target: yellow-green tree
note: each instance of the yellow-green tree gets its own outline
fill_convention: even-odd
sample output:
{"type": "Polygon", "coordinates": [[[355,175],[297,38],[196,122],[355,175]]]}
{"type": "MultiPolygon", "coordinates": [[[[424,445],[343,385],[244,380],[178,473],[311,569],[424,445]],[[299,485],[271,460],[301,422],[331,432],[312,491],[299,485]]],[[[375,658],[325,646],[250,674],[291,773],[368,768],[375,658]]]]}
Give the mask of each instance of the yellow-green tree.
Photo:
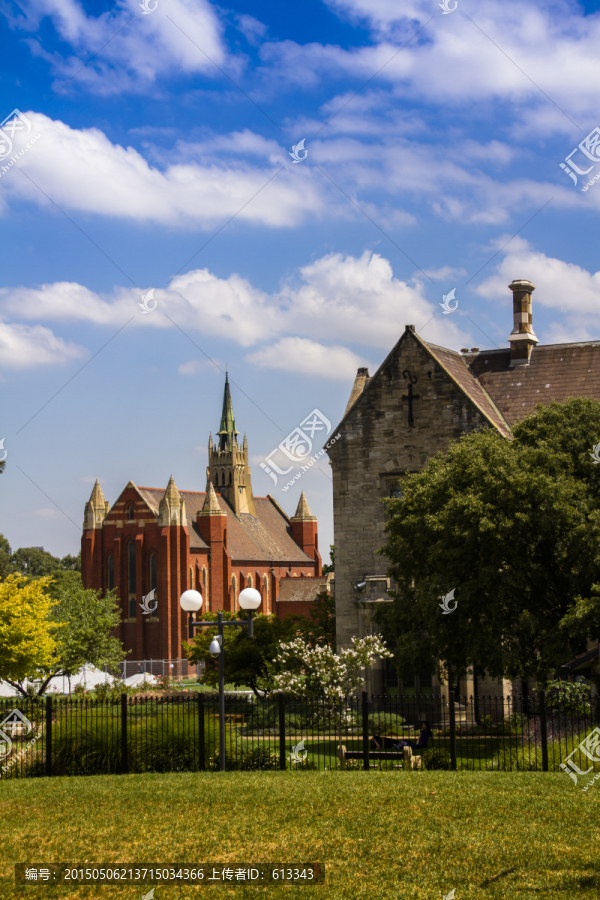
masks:
{"type": "Polygon", "coordinates": [[[7,575],[4,582],[0,583],[0,678],[9,681],[22,681],[26,678],[35,678],[37,674],[50,666],[57,648],[56,631],[62,626],[51,620],[51,611],[56,604],[46,591],[50,581],[49,577],[30,580],[19,574],[7,575]]]}

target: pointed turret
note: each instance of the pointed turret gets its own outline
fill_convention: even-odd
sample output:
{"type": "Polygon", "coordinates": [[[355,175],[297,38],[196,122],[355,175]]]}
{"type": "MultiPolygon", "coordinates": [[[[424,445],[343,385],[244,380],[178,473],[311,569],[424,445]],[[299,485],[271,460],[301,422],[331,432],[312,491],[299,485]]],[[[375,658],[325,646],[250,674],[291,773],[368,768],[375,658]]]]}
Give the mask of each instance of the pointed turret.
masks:
{"type": "Polygon", "coordinates": [[[217,434],[219,435],[219,450],[232,450],[237,443],[236,438],[239,433],[236,429],[231,396],[227,372],[226,374],[221,421],[220,428],[217,434]]]}
{"type": "Polygon", "coordinates": [[[90,498],[85,507],[83,531],[96,528],[101,528],[104,520],[110,509],[110,505],[105,499],[103,492],[98,480],[96,479],[90,498]]]}
{"type": "Polygon", "coordinates": [[[303,490],[295,514],[290,520],[292,535],[293,538],[298,545],[309,557],[317,562],[317,575],[321,575],[321,559],[318,550],[317,517],[312,515],[305,493],[303,490]]]}
{"type": "Polygon", "coordinates": [[[202,509],[198,511],[197,516],[216,515],[226,516],[226,514],[220,507],[212,482],[210,482],[202,509]]]}
{"type": "Polygon", "coordinates": [[[299,521],[316,521],[317,517],[313,516],[310,510],[308,502],[304,491],[302,491],[295,515],[291,518],[290,522],[299,521]]]}
{"type": "Polygon", "coordinates": [[[368,368],[362,367],[358,369],[350,397],[344,413],[344,417],[360,396],[367,385],[370,379],[368,368]]]}
{"type": "Polygon", "coordinates": [[[163,526],[168,525],[186,525],[186,518],[185,503],[179,492],[173,477],[173,475],[171,475],[164,495],[159,504],[159,525],[163,526]]]}

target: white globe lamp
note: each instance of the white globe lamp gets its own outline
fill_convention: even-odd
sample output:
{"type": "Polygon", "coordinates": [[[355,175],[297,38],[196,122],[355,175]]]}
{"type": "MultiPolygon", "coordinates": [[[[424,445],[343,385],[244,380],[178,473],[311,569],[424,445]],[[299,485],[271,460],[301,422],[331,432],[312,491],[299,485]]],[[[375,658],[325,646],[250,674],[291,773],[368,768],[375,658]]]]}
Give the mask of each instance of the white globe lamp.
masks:
{"type": "Polygon", "coordinates": [[[254,611],[261,605],[261,596],[258,590],[251,588],[246,588],[240,592],[238,600],[240,608],[247,611],[254,611]]]}
{"type": "Polygon", "coordinates": [[[197,612],[202,608],[203,602],[202,596],[198,591],[192,590],[187,590],[180,596],[180,605],[183,610],[190,613],[197,612]]]}

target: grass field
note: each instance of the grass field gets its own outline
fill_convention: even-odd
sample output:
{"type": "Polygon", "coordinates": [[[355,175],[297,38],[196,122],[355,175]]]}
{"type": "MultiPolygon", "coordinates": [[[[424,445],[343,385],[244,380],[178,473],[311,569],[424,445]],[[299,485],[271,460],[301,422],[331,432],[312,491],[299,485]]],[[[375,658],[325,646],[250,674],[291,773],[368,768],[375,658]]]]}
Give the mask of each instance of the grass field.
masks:
{"type": "MultiPolygon", "coordinates": [[[[316,886],[213,886],[221,895],[286,897],[293,892],[329,900],[412,898],[439,900],[454,888],[456,898],[600,898],[600,783],[585,794],[562,775],[551,773],[376,772],[216,773],[39,779],[4,782],[1,786],[2,850],[0,857],[0,897],[4,900],[27,897],[56,898],[141,898],[150,887],[99,885],[83,887],[14,886],[15,862],[67,862],[76,864],[219,863],[227,864],[324,862],[327,882],[316,886]]],[[[196,898],[207,887],[157,886],[154,900],[196,898]]]]}

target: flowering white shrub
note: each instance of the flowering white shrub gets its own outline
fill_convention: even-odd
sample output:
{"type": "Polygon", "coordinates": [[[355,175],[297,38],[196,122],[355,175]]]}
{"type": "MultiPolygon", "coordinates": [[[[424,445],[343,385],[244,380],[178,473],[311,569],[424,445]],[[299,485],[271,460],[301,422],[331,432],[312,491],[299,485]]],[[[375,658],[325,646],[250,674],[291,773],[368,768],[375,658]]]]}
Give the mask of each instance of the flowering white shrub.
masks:
{"type": "Polygon", "coordinates": [[[275,689],[273,693],[287,693],[299,695],[317,695],[338,703],[361,689],[363,685],[363,670],[374,662],[375,657],[385,658],[393,655],[387,648],[385,642],[377,635],[370,635],[363,638],[352,638],[352,648],[342,649],[338,655],[327,645],[319,645],[312,647],[300,638],[288,643],[280,642],[277,662],[284,666],[299,662],[302,668],[302,676],[290,670],[274,676],[275,689]]]}

